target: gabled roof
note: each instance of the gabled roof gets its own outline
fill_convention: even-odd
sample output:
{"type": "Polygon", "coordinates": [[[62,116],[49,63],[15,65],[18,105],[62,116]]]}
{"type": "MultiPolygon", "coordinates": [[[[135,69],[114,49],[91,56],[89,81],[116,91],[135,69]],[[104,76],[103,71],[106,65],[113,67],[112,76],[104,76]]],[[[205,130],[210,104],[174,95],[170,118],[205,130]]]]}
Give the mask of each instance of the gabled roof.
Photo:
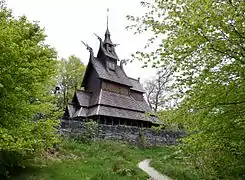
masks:
{"type": "Polygon", "coordinates": [[[85,85],[88,77],[92,70],[92,68],[94,68],[100,78],[103,79],[117,83],[130,87],[132,87],[132,85],[129,79],[121,67],[117,65],[118,57],[115,51],[115,46],[112,42],[110,38],[110,35],[108,27],[105,34],[105,39],[103,43],[102,39],[98,36],[96,35],[100,41],[100,45],[97,57],[97,59],[94,55],[92,48],[85,44],[90,51],[90,57],[88,65],[86,69],[85,75],[83,80],[82,85],[85,85]],[[107,61],[111,61],[115,63],[115,70],[109,70],[109,68],[107,68],[107,61]]]}
{"type": "Polygon", "coordinates": [[[135,91],[138,91],[144,93],[145,91],[139,81],[139,80],[132,78],[128,77],[133,87],[131,89],[135,91]]]}
{"type": "Polygon", "coordinates": [[[117,83],[125,85],[131,87],[132,85],[130,81],[126,75],[120,67],[121,66],[116,65],[115,70],[116,71],[111,71],[106,69],[106,68],[99,59],[95,58],[91,58],[91,60],[90,60],[93,67],[97,73],[99,77],[99,78],[103,79],[117,83]]]}
{"type": "Polygon", "coordinates": [[[81,107],[89,107],[89,105],[91,93],[86,92],[82,90],[78,90],[75,92],[75,96],[77,97],[78,102],[81,107]]]}

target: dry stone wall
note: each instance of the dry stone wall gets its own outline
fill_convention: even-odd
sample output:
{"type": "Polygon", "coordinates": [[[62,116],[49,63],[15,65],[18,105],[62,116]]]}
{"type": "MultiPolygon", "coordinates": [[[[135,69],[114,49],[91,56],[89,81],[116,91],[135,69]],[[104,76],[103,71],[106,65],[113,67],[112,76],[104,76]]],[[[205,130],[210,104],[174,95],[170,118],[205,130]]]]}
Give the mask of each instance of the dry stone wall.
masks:
{"type": "MultiPolygon", "coordinates": [[[[99,139],[114,140],[118,140],[128,142],[134,144],[140,144],[145,143],[146,146],[154,146],[173,145],[179,143],[180,138],[184,136],[184,132],[179,132],[163,130],[159,132],[157,132],[151,128],[141,128],[132,126],[118,125],[109,125],[99,124],[98,127],[98,133],[96,134],[96,138],[99,139]]],[[[65,136],[75,136],[80,134],[84,131],[85,131],[83,122],[74,120],[70,121],[64,120],[62,123],[61,134],[65,136]]]]}

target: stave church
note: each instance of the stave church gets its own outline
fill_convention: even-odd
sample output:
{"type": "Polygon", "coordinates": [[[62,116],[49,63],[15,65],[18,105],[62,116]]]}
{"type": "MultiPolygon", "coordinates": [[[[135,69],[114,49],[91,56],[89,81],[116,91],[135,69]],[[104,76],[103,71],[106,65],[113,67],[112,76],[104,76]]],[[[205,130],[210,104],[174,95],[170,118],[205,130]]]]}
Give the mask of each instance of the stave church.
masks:
{"type": "Polygon", "coordinates": [[[127,76],[124,70],[124,61],[119,59],[115,51],[116,45],[112,42],[110,33],[108,27],[108,22],[104,40],[96,35],[100,42],[99,48],[96,58],[92,48],[85,44],[90,53],[89,61],[85,73],[83,80],[81,83],[81,90],[76,91],[72,99],[68,104],[65,111],[64,118],[66,120],[75,120],[84,121],[91,119],[96,121],[101,124],[118,125],[145,127],[150,127],[155,125],[163,124],[152,111],[144,99],[144,90],[139,80],[127,76]]]}

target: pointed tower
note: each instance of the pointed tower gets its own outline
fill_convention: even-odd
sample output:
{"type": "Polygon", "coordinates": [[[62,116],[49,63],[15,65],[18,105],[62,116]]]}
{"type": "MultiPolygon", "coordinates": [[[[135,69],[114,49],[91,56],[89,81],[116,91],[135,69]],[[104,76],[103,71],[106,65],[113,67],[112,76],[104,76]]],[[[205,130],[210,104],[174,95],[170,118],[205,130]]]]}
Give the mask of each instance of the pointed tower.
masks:
{"type": "Polygon", "coordinates": [[[65,118],[70,119],[77,119],[81,120],[89,119],[93,119],[103,124],[107,124],[116,125],[120,124],[133,126],[150,127],[154,124],[162,124],[153,113],[143,98],[144,91],[139,81],[128,77],[124,71],[122,65],[120,67],[117,63],[119,59],[115,51],[115,45],[112,41],[108,26],[108,15],[107,17],[107,25],[104,42],[100,37],[96,35],[100,42],[100,46],[98,52],[97,57],[94,57],[93,49],[85,43],[84,44],[90,52],[90,57],[82,83],[83,90],[76,91],[72,100],[67,107],[65,114],[65,118]],[[150,113],[152,115],[145,115],[150,113]]]}
{"type": "Polygon", "coordinates": [[[109,24],[109,18],[108,17],[109,9],[107,9],[107,28],[105,33],[104,46],[107,51],[110,51],[113,47],[114,49],[114,45],[111,40],[110,37],[109,26],[108,28],[109,24]]]}
{"type": "Polygon", "coordinates": [[[110,34],[108,24],[109,24],[108,15],[107,16],[107,28],[105,33],[105,37],[104,44],[107,45],[105,44],[113,46],[113,44],[110,38],[110,34]]]}

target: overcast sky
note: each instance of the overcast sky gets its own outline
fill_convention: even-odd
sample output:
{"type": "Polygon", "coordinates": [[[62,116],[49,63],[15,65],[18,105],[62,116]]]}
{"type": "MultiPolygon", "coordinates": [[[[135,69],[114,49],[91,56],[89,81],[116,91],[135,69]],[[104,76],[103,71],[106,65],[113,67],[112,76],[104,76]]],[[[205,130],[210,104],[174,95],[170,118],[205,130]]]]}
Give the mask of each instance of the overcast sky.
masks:
{"type": "MultiPolygon", "coordinates": [[[[104,38],[104,34],[106,29],[106,22],[107,8],[110,8],[109,17],[109,30],[110,30],[113,43],[121,45],[116,47],[116,51],[120,59],[132,58],[130,55],[138,50],[143,50],[146,41],[150,34],[142,35],[133,35],[133,32],[125,30],[125,28],[130,22],[126,19],[126,15],[140,15],[144,14],[144,9],[140,4],[140,0],[59,0],[6,0],[8,7],[11,8],[15,16],[26,15],[31,20],[40,21],[41,26],[45,27],[48,36],[47,43],[54,47],[58,52],[59,57],[67,58],[70,55],[75,55],[81,58],[83,63],[87,65],[89,58],[89,53],[83,45],[80,40],[82,40],[89,44],[94,50],[96,55],[99,47],[99,42],[93,34],[93,32],[104,38]]],[[[141,79],[147,79],[152,77],[156,72],[150,68],[146,69],[141,69],[142,63],[138,62],[133,62],[125,67],[127,75],[136,78],[141,77],[141,79]]]]}

